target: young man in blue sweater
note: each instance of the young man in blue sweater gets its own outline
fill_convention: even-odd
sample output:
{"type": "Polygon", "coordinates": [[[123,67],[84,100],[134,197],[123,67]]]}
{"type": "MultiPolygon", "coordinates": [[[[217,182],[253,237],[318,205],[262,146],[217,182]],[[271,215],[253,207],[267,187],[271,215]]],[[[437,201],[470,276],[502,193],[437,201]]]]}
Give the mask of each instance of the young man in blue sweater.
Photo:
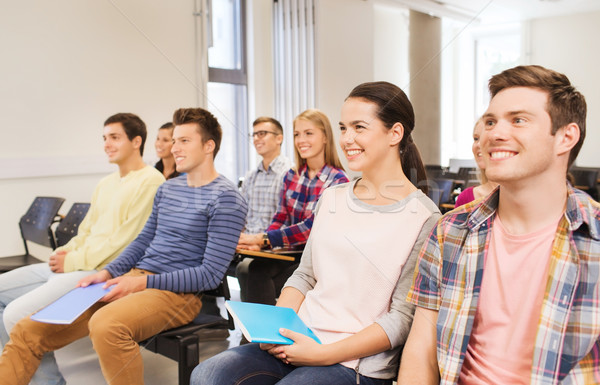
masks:
{"type": "Polygon", "coordinates": [[[207,111],[197,108],[176,110],[173,119],[175,123],[173,153],[175,157],[177,171],[185,175],[167,181],[158,189],[151,214],[142,232],[115,260],[97,273],[84,278],[79,282],[79,286],[87,286],[94,283],[106,282],[105,287],[113,286],[109,293],[70,325],[41,324],[26,317],[14,327],[0,360],[0,384],[28,384],[44,353],[58,349],[89,334],[98,355],[104,377],[109,384],[143,384],[143,364],[137,343],[165,330],[186,324],[193,320],[201,309],[201,292],[218,287],[233,256],[238,239],[245,222],[247,206],[234,184],[218,173],[214,166],[214,158],[219,149],[222,131],[215,117],[207,111]]]}

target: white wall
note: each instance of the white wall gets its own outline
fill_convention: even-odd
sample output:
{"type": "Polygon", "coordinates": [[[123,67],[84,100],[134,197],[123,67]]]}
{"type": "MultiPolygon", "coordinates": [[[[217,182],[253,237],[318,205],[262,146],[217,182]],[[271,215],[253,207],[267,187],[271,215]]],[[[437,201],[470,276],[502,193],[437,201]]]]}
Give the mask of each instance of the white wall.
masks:
{"type": "Polygon", "coordinates": [[[339,113],[343,101],[353,87],[361,82],[372,80],[373,74],[372,50],[373,42],[373,8],[372,3],[358,0],[330,0],[326,1],[317,1],[315,5],[316,29],[315,38],[316,42],[317,102],[318,107],[339,120],[339,113]]]}
{"type": "Polygon", "coordinates": [[[315,7],[316,31],[315,35],[316,45],[316,60],[317,108],[321,109],[330,119],[337,138],[341,107],[345,98],[354,87],[360,83],[373,80],[374,68],[373,57],[373,40],[374,32],[373,3],[360,0],[327,0],[316,2],[315,7]]]}
{"type": "MultiPolygon", "coordinates": [[[[248,0],[247,5],[247,25],[248,39],[247,44],[248,54],[248,106],[249,126],[258,116],[274,116],[275,109],[274,102],[274,71],[272,15],[273,5],[272,0],[248,0]]],[[[256,153],[254,147],[250,144],[250,168],[255,167],[261,159],[256,153]]],[[[286,131],[284,137],[285,142],[292,140],[291,131],[286,131]]]]}
{"type": "Polygon", "coordinates": [[[403,89],[408,96],[410,79],[409,66],[409,59],[407,53],[409,49],[409,14],[408,10],[396,4],[391,4],[387,2],[373,2],[373,9],[374,11],[373,16],[374,20],[373,24],[374,32],[372,45],[373,47],[373,69],[374,73],[373,80],[384,80],[395,84],[403,89]]]}
{"type": "Polygon", "coordinates": [[[600,60],[600,43],[597,39],[600,34],[600,12],[587,13],[561,17],[531,20],[530,25],[530,64],[539,64],[563,73],[568,76],[574,86],[585,96],[588,109],[586,139],[576,162],[580,166],[600,167],[600,160],[597,153],[600,142],[600,131],[596,128],[600,127],[600,114],[598,110],[600,106],[600,76],[598,76],[598,64],[600,60]]]}
{"type": "MultiPolygon", "coordinates": [[[[317,107],[325,112],[330,119],[337,143],[339,136],[338,122],[343,101],[354,87],[364,82],[383,80],[389,81],[401,87],[407,87],[409,79],[408,72],[407,48],[408,38],[407,11],[392,2],[386,1],[342,0],[324,0],[316,2],[316,43],[317,107]]],[[[357,175],[346,168],[351,177],[357,175]]],[[[346,164],[345,158],[341,156],[342,163],[346,164]]]]}
{"type": "Polygon", "coordinates": [[[3,139],[0,143],[0,235],[0,256],[22,253],[17,222],[36,195],[54,195],[68,198],[61,211],[65,213],[73,201],[89,201],[94,186],[101,176],[115,168],[106,164],[101,142],[102,122],[115,112],[135,112],[148,124],[149,134],[145,156],[148,161],[154,160],[153,141],[159,125],[170,120],[176,108],[197,105],[194,1],[145,0],[142,8],[139,1],[129,0],[102,1],[82,0],[56,0],[51,2],[39,0],[16,1],[0,0],[0,46],[3,50],[0,66],[0,125],[3,139]],[[82,165],[89,165],[87,173],[82,165]]]}
{"type": "MultiPolygon", "coordinates": [[[[53,195],[66,197],[63,214],[74,201],[89,201],[94,186],[100,178],[115,168],[106,163],[101,144],[101,130],[104,119],[115,112],[130,111],[139,114],[149,126],[149,138],[146,148],[146,160],[154,161],[153,140],[158,126],[169,119],[175,108],[198,105],[197,79],[194,0],[146,0],[143,7],[135,0],[116,0],[109,2],[86,0],[28,0],[20,2],[0,0],[0,45],[4,53],[0,62],[0,128],[3,139],[0,143],[0,230],[0,256],[22,253],[17,226],[18,220],[36,195],[53,195]]],[[[402,79],[404,61],[383,51],[399,39],[385,7],[393,5],[391,1],[321,0],[316,3],[317,104],[331,119],[336,135],[340,109],[344,99],[353,87],[364,81],[402,79]]],[[[588,136],[578,161],[580,165],[599,166],[594,150],[600,142],[600,134],[597,130],[600,81],[593,66],[600,61],[599,43],[591,37],[598,36],[600,25],[600,12],[531,21],[531,61],[566,73],[588,99],[588,136]]],[[[250,117],[273,114],[273,96],[271,44],[271,0],[248,0],[248,8],[255,42],[249,47],[255,54],[253,63],[249,61],[250,117]]]]}

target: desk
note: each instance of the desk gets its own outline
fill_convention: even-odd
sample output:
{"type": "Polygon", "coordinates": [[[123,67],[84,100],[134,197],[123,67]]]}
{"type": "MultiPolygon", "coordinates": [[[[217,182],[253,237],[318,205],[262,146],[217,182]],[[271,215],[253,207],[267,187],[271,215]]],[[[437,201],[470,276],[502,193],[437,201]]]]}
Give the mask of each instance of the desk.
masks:
{"type": "Polygon", "coordinates": [[[272,259],[292,262],[296,261],[300,258],[302,254],[302,250],[296,250],[292,251],[288,250],[278,252],[277,250],[264,250],[256,251],[252,250],[236,249],[236,254],[242,258],[246,257],[272,259]]]}
{"type": "Polygon", "coordinates": [[[440,206],[441,209],[446,209],[444,210],[449,211],[455,208],[455,205],[451,203],[444,203],[440,204],[440,206]]]}

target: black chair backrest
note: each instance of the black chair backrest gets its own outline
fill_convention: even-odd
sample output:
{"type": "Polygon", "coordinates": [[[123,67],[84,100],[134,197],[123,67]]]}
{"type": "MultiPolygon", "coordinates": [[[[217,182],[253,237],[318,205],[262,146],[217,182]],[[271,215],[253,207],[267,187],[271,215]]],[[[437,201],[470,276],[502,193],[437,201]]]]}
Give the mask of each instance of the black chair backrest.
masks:
{"type": "MultiPolygon", "coordinates": [[[[213,290],[208,290],[203,293],[204,296],[222,297],[226,300],[230,300],[231,298],[230,292],[227,279],[227,274],[223,278],[223,279],[217,288],[213,290]]],[[[197,317],[191,323],[198,324],[202,324],[209,323],[215,320],[215,316],[206,314],[201,310],[197,317]]],[[[234,325],[232,316],[228,313],[227,325],[229,329],[234,329],[234,325]]]]}
{"type": "Polygon", "coordinates": [[[430,188],[437,189],[441,190],[441,195],[439,200],[440,204],[447,203],[453,203],[455,202],[450,202],[454,185],[454,180],[452,179],[437,178],[432,180],[429,184],[430,188]]]}
{"type": "Polygon", "coordinates": [[[426,175],[429,180],[442,177],[443,178],[448,171],[447,167],[445,167],[438,165],[425,165],[426,175]]]}
{"type": "Polygon", "coordinates": [[[596,168],[572,167],[569,171],[573,177],[574,181],[574,186],[586,192],[595,200],[599,200],[598,181],[597,183],[600,172],[600,169],[596,168]]]}
{"type": "Polygon", "coordinates": [[[580,186],[586,188],[592,188],[596,186],[599,172],[599,169],[591,168],[585,168],[573,167],[570,171],[575,181],[575,186],[580,186]]]}
{"type": "Polygon", "coordinates": [[[58,217],[58,212],[64,201],[64,198],[54,197],[36,197],[24,216],[22,216],[19,222],[20,229],[24,242],[29,241],[55,249],[56,245],[53,232],[51,227],[58,217]]]}
{"type": "Polygon", "coordinates": [[[477,176],[478,172],[477,168],[466,167],[462,167],[458,170],[456,179],[459,180],[464,181],[463,185],[467,185],[469,181],[473,180],[477,180],[477,176]]]}
{"type": "Polygon", "coordinates": [[[427,196],[433,201],[435,205],[439,207],[441,202],[440,202],[443,191],[441,189],[437,188],[429,187],[428,190],[427,196]]]}
{"type": "Polygon", "coordinates": [[[58,247],[63,246],[72,238],[77,234],[79,226],[81,222],[87,213],[90,207],[90,203],[74,203],[67,214],[59,223],[55,231],[56,243],[58,247]]]}

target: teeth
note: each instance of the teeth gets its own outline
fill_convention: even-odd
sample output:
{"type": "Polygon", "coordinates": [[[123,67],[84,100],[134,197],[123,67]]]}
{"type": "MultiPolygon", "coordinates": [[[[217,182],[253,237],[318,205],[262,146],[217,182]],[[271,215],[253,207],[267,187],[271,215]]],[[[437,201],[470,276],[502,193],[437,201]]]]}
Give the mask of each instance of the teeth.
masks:
{"type": "Polygon", "coordinates": [[[360,154],[363,151],[361,150],[347,150],[347,154],[350,156],[352,156],[360,154]]]}
{"type": "Polygon", "coordinates": [[[498,151],[496,152],[492,152],[490,155],[492,159],[498,159],[509,158],[515,155],[515,153],[507,151],[498,151]]]}

